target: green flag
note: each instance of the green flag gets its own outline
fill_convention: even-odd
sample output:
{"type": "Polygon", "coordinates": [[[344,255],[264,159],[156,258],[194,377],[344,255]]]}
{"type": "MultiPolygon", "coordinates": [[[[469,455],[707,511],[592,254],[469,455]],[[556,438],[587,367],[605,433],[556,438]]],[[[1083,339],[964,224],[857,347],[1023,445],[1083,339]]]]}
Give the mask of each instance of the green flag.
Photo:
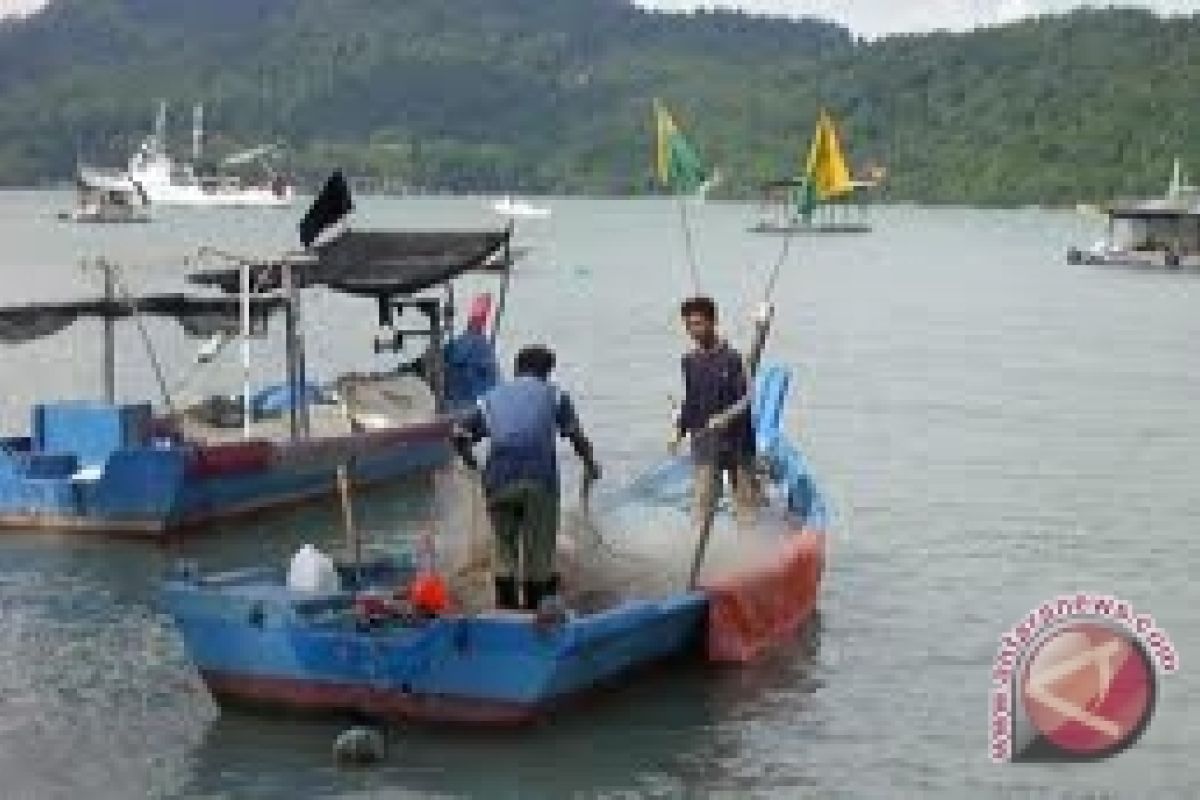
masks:
{"type": "Polygon", "coordinates": [[[665,187],[675,192],[690,193],[697,191],[707,180],[707,173],[697,153],[683,135],[668,111],[659,101],[655,100],[655,108],[657,139],[655,168],[658,181],[665,187]]]}
{"type": "Polygon", "coordinates": [[[806,222],[811,221],[814,212],[819,202],[815,181],[810,177],[805,177],[792,189],[792,200],[797,215],[806,222]]]}

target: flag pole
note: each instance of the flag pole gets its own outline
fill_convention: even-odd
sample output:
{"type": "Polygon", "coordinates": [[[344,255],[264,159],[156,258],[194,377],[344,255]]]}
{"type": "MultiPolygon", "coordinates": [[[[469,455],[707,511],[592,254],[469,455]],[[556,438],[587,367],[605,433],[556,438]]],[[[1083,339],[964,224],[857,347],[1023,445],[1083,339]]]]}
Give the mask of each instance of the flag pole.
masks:
{"type": "Polygon", "coordinates": [[[686,260],[693,293],[697,293],[700,289],[698,275],[698,271],[695,254],[695,248],[687,213],[686,195],[680,195],[678,200],[680,216],[680,222],[683,233],[686,260]]]}

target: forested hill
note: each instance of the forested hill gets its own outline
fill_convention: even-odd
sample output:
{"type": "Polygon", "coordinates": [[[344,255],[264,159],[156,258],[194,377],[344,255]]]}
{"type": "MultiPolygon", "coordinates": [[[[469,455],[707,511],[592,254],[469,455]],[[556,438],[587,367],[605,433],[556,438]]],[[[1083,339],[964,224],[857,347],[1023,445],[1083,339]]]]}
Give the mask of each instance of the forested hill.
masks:
{"type": "Polygon", "coordinates": [[[183,152],[189,137],[191,103],[205,102],[212,153],[272,140],[288,144],[291,169],[312,178],[332,167],[416,185],[454,189],[637,192],[649,189],[650,99],[659,95],[670,105],[706,159],[720,166],[729,192],[743,192],[762,179],[794,171],[821,104],[838,120],[853,164],[886,164],[892,200],[1007,204],[1073,202],[1162,189],[1176,154],[1200,171],[1200,17],[1167,19],[1127,10],[1085,11],[960,34],[911,35],[863,43],[839,26],[817,21],[788,21],[721,12],[678,15],[648,12],[620,0],[53,0],[45,11],[28,19],[0,22],[0,184],[27,184],[69,177],[77,158],[119,164],[151,125],[157,99],[173,102],[172,145],[183,152]]]}

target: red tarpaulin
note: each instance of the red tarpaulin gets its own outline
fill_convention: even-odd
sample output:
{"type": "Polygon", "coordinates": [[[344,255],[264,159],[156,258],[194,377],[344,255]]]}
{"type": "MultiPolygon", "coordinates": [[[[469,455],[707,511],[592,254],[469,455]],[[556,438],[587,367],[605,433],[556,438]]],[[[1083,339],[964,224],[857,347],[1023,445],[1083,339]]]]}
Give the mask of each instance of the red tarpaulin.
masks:
{"type": "Polygon", "coordinates": [[[702,586],[709,598],[707,641],[707,656],[710,661],[744,663],[757,659],[768,650],[792,637],[815,609],[824,562],[825,534],[808,528],[785,537],[776,558],[766,563],[706,582],[702,586]]]}

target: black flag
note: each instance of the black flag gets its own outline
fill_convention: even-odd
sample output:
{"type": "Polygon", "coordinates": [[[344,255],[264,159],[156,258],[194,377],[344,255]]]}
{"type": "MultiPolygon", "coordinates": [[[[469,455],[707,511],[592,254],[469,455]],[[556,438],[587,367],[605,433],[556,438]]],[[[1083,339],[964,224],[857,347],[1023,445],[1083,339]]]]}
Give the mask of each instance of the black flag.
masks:
{"type": "Polygon", "coordinates": [[[354,208],[348,186],[340,170],[332,172],[314,202],[299,224],[300,241],[306,249],[314,242],[321,232],[341,219],[354,208]]]}

